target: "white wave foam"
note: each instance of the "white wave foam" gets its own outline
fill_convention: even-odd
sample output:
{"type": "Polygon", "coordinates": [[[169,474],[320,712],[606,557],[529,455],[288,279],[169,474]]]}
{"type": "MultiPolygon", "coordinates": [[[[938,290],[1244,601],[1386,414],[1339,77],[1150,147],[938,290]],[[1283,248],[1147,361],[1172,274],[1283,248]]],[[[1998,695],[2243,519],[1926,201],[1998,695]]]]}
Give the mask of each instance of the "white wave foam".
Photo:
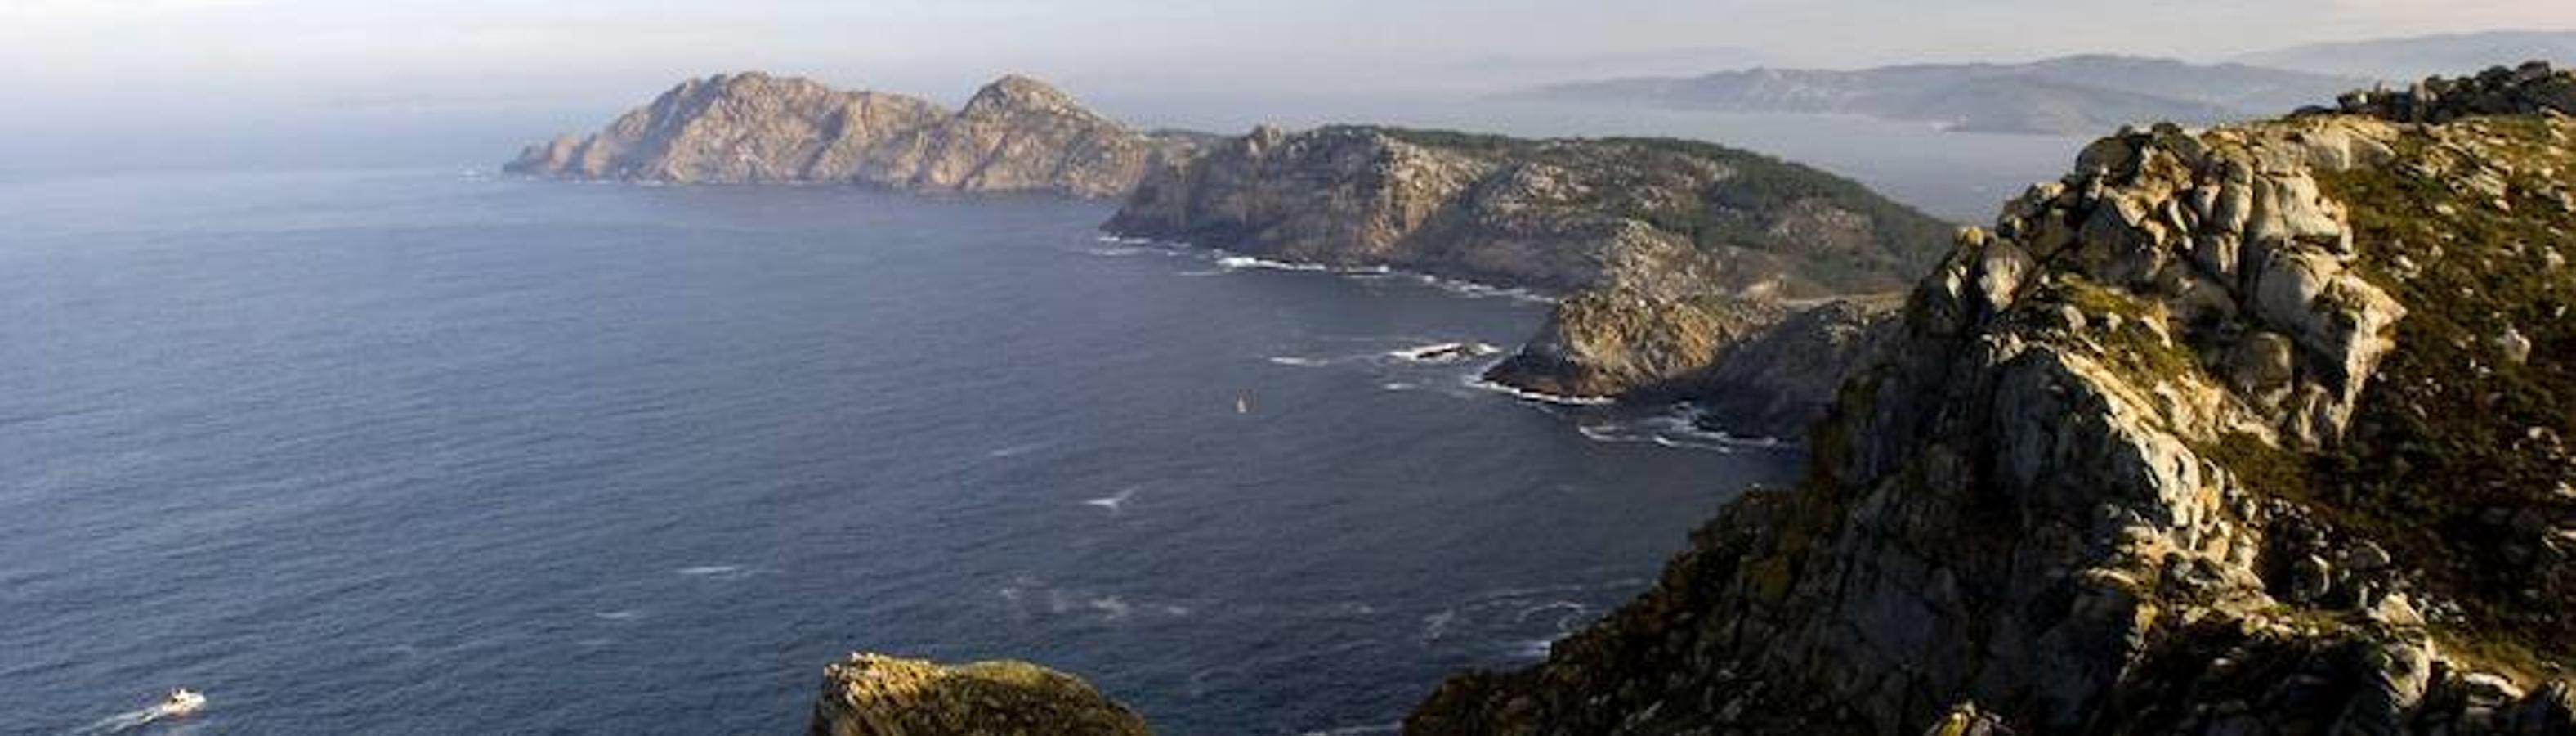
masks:
{"type": "Polygon", "coordinates": [[[1472,298],[1501,298],[1533,303],[1552,303],[1556,300],[1546,295],[1522,288],[1502,287],[1470,281],[1445,278],[1428,274],[1414,273],[1415,279],[1421,283],[1457,295],[1472,298]]]}
{"type": "Polygon", "coordinates": [[[1008,458],[1046,447],[1051,443],[1043,441],[1038,441],[1003,447],[988,451],[987,456],[994,458],[1008,458]]]}
{"type": "Polygon", "coordinates": [[[1420,638],[1425,641],[1438,641],[1446,636],[1450,628],[1456,621],[1458,614],[1454,609],[1439,612],[1422,617],[1423,625],[1420,638]]]}
{"type": "Polygon", "coordinates": [[[1705,428],[1698,420],[1699,412],[1685,405],[1671,411],[1626,420],[1577,424],[1577,431],[1589,440],[1607,443],[1648,443],[1667,448],[1730,453],[1743,450],[1766,450],[1793,447],[1789,443],[1770,437],[1743,437],[1705,428]]]}
{"type": "Polygon", "coordinates": [[[718,577],[723,578],[738,577],[747,573],[743,568],[733,565],[701,565],[678,568],[675,573],[683,576],[694,577],[718,577]]]}
{"type": "Polygon", "coordinates": [[[1123,489],[1115,495],[1085,500],[1083,504],[1101,508],[1113,515],[1123,514],[1123,507],[1135,494],[1142,486],[1130,486],[1123,489]]]}
{"type": "Polygon", "coordinates": [[[1266,361],[1277,365],[1301,367],[1317,367],[1327,365],[1331,363],[1330,359],[1293,356],[1271,356],[1266,361]]]}
{"type": "Polygon", "coordinates": [[[632,609],[623,609],[619,610],[594,612],[593,616],[601,620],[616,621],[623,621],[632,620],[640,616],[640,612],[632,609]]]}
{"type": "Polygon", "coordinates": [[[1112,621],[1118,621],[1126,619],[1134,610],[1131,605],[1118,596],[1112,595],[1096,597],[1087,602],[1088,607],[1101,613],[1104,619],[1112,621]]]}
{"type": "Polygon", "coordinates": [[[1510,654],[1516,658],[1525,659],[1543,659],[1552,651],[1553,639],[1533,639],[1510,642],[1510,654]]]}
{"type": "Polygon", "coordinates": [[[1385,355],[1401,360],[1417,363],[1445,364],[1494,355],[1500,352],[1499,347],[1486,343],[1472,342],[1445,342],[1422,345],[1390,351],[1385,355]]]}
{"type": "Polygon", "coordinates": [[[1615,403],[1615,399],[1608,397],[1574,397],[1531,391],[1488,380],[1482,377],[1482,370],[1462,378],[1467,385],[1483,390],[1507,394],[1524,400],[1568,406],[1601,406],[1615,403]]]}
{"type": "Polygon", "coordinates": [[[1323,272],[1332,271],[1331,267],[1320,264],[1285,262],[1249,256],[1235,255],[1229,255],[1216,258],[1216,264],[1227,269],[1260,269],[1307,272],[1323,272]]]}
{"type": "Polygon", "coordinates": [[[1419,385],[1412,382],[1392,381],[1390,382],[1382,383],[1380,387],[1384,390],[1394,392],[1407,391],[1419,388],[1419,385]]]}

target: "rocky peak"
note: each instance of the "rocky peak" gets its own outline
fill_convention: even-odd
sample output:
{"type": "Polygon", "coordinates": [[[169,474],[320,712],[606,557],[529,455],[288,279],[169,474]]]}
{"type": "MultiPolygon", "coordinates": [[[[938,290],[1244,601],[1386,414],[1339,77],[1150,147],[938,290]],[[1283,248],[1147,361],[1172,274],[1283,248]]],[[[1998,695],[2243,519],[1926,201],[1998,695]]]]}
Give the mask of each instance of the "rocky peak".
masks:
{"type": "Polygon", "coordinates": [[[1094,117],[1092,112],[1084,108],[1069,95],[1044,82],[1018,74],[1008,74],[982,87],[969,101],[963,109],[965,115],[994,115],[1015,112],[1033,112],[1094,117]]]}

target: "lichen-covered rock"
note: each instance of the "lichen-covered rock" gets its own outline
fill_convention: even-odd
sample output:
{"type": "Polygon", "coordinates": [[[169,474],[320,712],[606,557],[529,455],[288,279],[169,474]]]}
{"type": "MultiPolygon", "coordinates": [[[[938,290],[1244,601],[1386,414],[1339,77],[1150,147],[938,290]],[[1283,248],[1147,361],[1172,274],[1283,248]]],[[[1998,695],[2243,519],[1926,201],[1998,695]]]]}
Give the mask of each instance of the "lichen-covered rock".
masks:
{"type": "MultiPolygon", "coordinates": [[[[2394,121],[2420,123],[2442,123],[2468,116],[2524,114],[2576,111],[2576,73],[2552,69],[2546,61],[2530,61],[2514,68],[2496,67],[2476,75],[2454,79],[2432,77],[2406,89],[2357,91],[2344,95],[2332,112],[2374,116],[2394,121]]],[[[2330,112],[2321,107],[2310,114],[2330,112]]]]}
{"type": "Polygon", "coordinates": [[[2431,127],[2361,116],[2312,115],[2187,133],[2171,127],[2125,132],[2087,148],[2073,174],[2008,204],[1991,234],[1974,230],[1912,293],[1877,361],[1850,380],[1815,437],[1810,475],[1794,488],[1751,491],[1696,534],[1648,594],[1550,649],[1547,661],[1526,671],[1454,677],[1407,719],[1411,734],[1905,734],[1987,723],[2038,733],[2135,734],[2414,733],[2571,733],[2566,681],[2576,670],[2570,563],[2548,540],[2576,524],[2576,502],[2553,491],[2576,481],[2563,436],[2576,431],[2574,354],[2576,276],[2547,265],[2576,226],[2576,213],[2554,205],[2558,172],[2576,170],[2576,120],[2554,115],[2460,118],[2431,127]],[[2499,317],[2534,346],[2519,364],[2512,357],[2499,317]]]}
{"type": "Polygon", "coordinates": [[[1189,154],[1194,137],[1136,132],[1085,109],[1063,93],[1033,79],[1009,75],[981,89],[962,111],[952,113],[922,99],[886,93],[840,91],[807,79],[747,72],[686,81],[585,139],[563,138],[529,148],[504,168],[509,172],[568,178],[693,183],[847,183],[923,192],[1050,192],[1083,197],[1124,196],[1155,164],[1189,154]]]}
{"type": "Polygon", "coordinates": [[[1949,227],[1845,180],[1797,165],[1710,144],[1662,139],[1535,140],[1374,127],[1335,126],[1294,133],[1266,127],[1210,147],[1205,156],[1156,170],[1105,227],[1115,234],[1173,240],[1272,257],[1350,267],[1389,266],[1496,284],[1559,291],[1619,287],[1672,298],[1853,293],[1899,287],[1936,258],[1949,227]]]}
{"type": "Polygon", "coordinates": [[[1141,717],[1074,677],[1028,663],[1003,661],[950,666],[873,654],[854,654],[845,661],[827,666],[809,730],[810,736],[1148,736],[1150,732],[1141,717]]]}

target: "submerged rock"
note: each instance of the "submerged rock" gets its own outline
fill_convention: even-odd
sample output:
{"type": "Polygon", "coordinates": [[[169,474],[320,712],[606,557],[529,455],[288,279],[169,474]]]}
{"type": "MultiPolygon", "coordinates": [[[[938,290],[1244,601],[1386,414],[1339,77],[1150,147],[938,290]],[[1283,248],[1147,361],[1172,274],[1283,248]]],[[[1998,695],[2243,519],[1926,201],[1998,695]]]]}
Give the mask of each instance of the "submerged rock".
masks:
{"type": "Polygon", "coordinates": [[[827,667],[809,731],[814,736],[1149,736],[1150,732],[1141,717],[1076,678],[1028,663],[1004,661],[948,666],[875,654],[853,654],[848,660],[827,667]]]}

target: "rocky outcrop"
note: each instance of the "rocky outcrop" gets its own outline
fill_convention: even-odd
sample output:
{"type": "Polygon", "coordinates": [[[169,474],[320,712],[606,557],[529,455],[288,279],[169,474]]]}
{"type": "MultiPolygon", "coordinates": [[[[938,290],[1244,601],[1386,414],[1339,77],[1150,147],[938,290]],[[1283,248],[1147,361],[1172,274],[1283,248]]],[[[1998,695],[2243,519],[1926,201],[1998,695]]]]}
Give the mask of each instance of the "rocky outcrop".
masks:
{"type": "Polygon", "coordinates": [[[1148,736],[1150,732],[1138,714],[1103,696],[1077,678],[1022,662],[985,662],[954,666],[868,654],[853,654],[847,661],[827,666],[809,730],[810,736],[1148,736]]]}
{"type": "Polygon", "coordinates": [[[1750,335],[1778,321],[1778,308],[1766,302],[1719,299],[1662,299],[1622,288],[1580,292],[1559,301],[1543,330],[1513,355],[1487,371],[1485,378],[1526,390],[1564,397],[1627,396],[1647,400],[1676,398],[1691,393],[1704,373],[1750,335]]]}
{"type": "Polygon", "coordinates": [[[1842,179],[1804,167],[1711,144],[1661,139],[1537,140],[1372,127],[1337,126],[1295,133],[1268,127],[1209,147],[1204,156],[1154,171],[1105,228],[1114,234],[1172,240],[1281,259],[1351,267],[1393,267],[1494,284],[1563,292],[1613,287],[1647,295],[1678,298],[1832,294],[1894,288],[1910,280],[1938,254],[1948,227],[1842,179]]]}
{"type": "MultiPolygon", "coordinates": [[[[2369,115],[2395,121],[2439,124],[2467,116],[2533,114],[2549,111],[2576,111],[2576,78],[2553,70],[2546,61],[2534,61],[2512,68],[2496,67],[2475,76],[2453,79],[2435,76],[2401,91],[2379,90],[2356,91],[2342,96],[2331,113],[2369,115]]],[[[2323,108],[2306,111],[2313,115],[2330,111],[2323,108]]]]}
{"type": "Polygon", "coordinates": [[[1667,298],[1622,289],[1582,291],[1561,301],[1539,333],[1518,351],[1485,372],[1485,379],[1527,391],[1568,398],[1613,399],[1635,404],[1690,403],[1700,406],[1704,424],[1734,434],[1799,439],[1822,417],[1845,379],[1869,365],[1891,334],[1898,300],[1887,297],[1858,297],[1798,306],[1767,299],[1667,298]]]}
{"type": "Polygon", "coordinates": [[[807,79],[747,72],[686,81],[587,138],[564,138],[530,147],[504,168],[513,173],[569,178],[691,183],[855,183],[920,192],[1050,192],[1083,197],[1112,197],[1127,194],[1149,169],[1188,154],[1195,139],[1186,135],[1141,133],[1091,112],[1060,91],[1027,77],[1007,76],[981,89],[962,110],[951,112],[922,99],[886,93],[840,91],[807,79]]]}
{"type": "Polygon", "coordinates": [[[1877,362],[1850,380],[1815,437],[1810,475],[1793,488],[1750,491],[1699,531],[1648,594],[1552,648],[1546,662],[1523,672],[1464,675],[1445,684],[1406,721],[1408,734],[2045,733],[2156,734],[2576,734],[2566,678],[2576,673],[2576,633],[2565,617],[2576,521],[2576,464],[2561,439],[2576,428],[2564,402],[2576,393],[2575,274],[2564,263],[2576,209],[2558,172],[2576,170],[2576,121],[2544,113],[2416,125],[2363,116],[2306,116],[2188,134],[2171,127],[2125,132],[2085,149],[2073,174],[2008,204],[1991,234],[1973,229],[1910,295],[1877,362]]]}

